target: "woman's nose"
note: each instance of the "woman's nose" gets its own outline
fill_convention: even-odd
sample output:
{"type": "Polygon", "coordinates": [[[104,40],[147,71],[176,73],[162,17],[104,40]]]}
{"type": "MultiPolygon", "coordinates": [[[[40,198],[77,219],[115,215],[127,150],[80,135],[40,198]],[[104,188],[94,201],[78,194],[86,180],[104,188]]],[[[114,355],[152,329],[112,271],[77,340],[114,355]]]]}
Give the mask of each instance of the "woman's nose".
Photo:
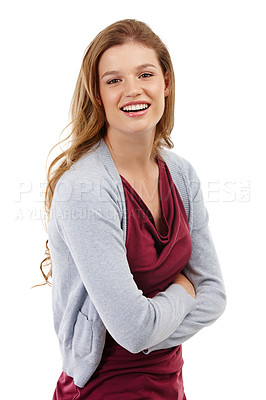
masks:
{"type": "Polygon", "coordinates": [[[124,90],[124,95],[127,97],[135,97],[142,93],[142,89],[139,81],[134,77],[133,77],[131,78],[130,78],[125,81],[124,90]]]}

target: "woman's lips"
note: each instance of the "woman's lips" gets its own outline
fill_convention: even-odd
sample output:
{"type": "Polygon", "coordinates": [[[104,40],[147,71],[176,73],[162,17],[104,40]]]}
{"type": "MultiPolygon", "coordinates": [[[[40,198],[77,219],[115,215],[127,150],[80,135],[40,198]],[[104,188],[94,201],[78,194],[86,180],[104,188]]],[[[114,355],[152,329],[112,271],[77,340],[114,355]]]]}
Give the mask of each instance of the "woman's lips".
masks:
{"type": "Polygon", "coordinates": [[[129,104],[127,105],[122,107],[121,110],[124,114],[130,117],[136,117],[141,116],[147,113],[148,109],[150,108],[150,104],[148,103],[144,103],[144,102],[142,103],[129,104]]]}

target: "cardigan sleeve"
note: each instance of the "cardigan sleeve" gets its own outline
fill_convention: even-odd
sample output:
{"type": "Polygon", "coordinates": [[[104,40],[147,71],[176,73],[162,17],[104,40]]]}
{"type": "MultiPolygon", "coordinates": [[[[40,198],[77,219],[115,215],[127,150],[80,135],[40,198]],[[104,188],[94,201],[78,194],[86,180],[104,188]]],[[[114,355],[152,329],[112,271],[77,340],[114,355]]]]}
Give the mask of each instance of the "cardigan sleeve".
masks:
{"type": "MultiPolygon", "coordinates": [[[[171,284],[165,292],[160,292],[153,299],[146,298],[138,288],[134,280],[127,261],[126,252],[121,225],[121,211],[116,190],[102,178],[98,190],[95,181],[88,193],[75,197],[75,189],[67,200],[62,201],[55,192],[53,200],[53,217],[50,221],[65,244],[77,270],[83,284],[106,328],[118,343],[132,353],[137,353],[164,340],[173,333],[187,314],[192,311],[195,306],[195,300],[179,285],[171,284]]],[[[57,185],[74,188],[77,183],[75,181],[57,185]]],[[[75,282],[70,283],[75,287],[75,282]]]]}
{"type": "Polygon", "coordinates": [[[207,210],[205,206],[199,179],[193,167],[190,165],[189,183],[191,204],[190,210],[191,226],[192,253],[189,261],[182,272],[193,283],[196,293],[196,308],[189,313],[175,331],[166,339],[157,345],[151,346],[143,352],[148,355],[151,351],[173,347],[181,344],[193,336],[203,328],[215,322],[222,314],[226,306],[226,296],[224,284],[219,262],[208,224],[209,219],[207,210]]]}

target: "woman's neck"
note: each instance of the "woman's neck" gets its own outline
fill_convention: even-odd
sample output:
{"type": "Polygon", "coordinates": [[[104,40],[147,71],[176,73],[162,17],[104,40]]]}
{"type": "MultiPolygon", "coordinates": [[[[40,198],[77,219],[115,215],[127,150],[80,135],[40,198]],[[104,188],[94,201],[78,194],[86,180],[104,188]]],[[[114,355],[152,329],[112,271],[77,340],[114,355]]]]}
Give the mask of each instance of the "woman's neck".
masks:
{"type": "Polygon", "coordinates": [[[153,137],[133,139],[123,138],[118,138],[114,136],[107,134],[104,139],[106,144],[108,147],[115,164],[120,174],[127,173],[131,175],[135,176],[135,178],[144,179],[149,177],[152,169],[156,163],[156,162],[153,150],[153,137]]]}

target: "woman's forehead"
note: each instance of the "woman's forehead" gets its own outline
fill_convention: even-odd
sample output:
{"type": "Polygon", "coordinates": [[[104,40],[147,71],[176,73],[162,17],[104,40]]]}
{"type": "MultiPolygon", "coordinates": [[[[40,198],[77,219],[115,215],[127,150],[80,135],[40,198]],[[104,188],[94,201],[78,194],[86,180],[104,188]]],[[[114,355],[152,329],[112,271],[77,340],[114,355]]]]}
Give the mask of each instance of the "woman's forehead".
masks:
{"type": "Polygon", "coordinates": [[[105,69],[117,71],[122,69],[127,68],[141,69],[141,67],[147,67],[156,68],[160,67],[157,55],[154,49],[150,48],[139,43],[133,42],[113,46],[106,50],[102,55],[99,62],[99,74],[105,74],[105,69]]]}

